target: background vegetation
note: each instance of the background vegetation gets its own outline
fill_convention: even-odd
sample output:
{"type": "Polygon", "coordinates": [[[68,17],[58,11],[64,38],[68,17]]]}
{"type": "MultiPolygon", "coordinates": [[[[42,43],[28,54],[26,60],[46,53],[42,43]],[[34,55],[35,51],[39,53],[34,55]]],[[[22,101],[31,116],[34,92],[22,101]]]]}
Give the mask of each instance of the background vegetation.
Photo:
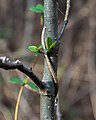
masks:
{"type": "MultiPolygon", "coordinates": [[[[71,0],[71,9],[69,21],[65,34],[63,36],[59,52],[58,76],[60,96],[60,108],[61,116],[62,120],[95,120],[96,118],[96,60],[96,30],[96,0],[71,0]]],[[[40,36],[42,27],[40,24],[40,14],[37,14],[30,11],[29,8],[37,5],[35,4],[43,2],[40,0],[0,0],[0,56],[7,56],[14,60],[15,59],[19,59],[23,61],[27,66],[32,65],[34,71],[38,76],[42,77],[43,65],[43,56],[35,57],[32,53],[28,51],[27,47],[32,44],[37,45],[40,43],[40,36]]],[[[17,71],[5,71],[0,68],[0,120],[12,120],[13,118],[14,110],[18,92],[20,86],[11,84],[8,81],[9,78],[14,77],[18,77],[24,79],[26,76],[17,71]]],[[[23,93],[19,116],[20,116],[20,120],[39,120],[39,96],[31,91],[25,89],[23,93]]],[[[65,4],[64,0],[59,0],[58,9],[59,14],[59,18],[58,23],[59,27],[58,31],[60,30],[61,24],[63,20],[65,8],[65,4]]]]}

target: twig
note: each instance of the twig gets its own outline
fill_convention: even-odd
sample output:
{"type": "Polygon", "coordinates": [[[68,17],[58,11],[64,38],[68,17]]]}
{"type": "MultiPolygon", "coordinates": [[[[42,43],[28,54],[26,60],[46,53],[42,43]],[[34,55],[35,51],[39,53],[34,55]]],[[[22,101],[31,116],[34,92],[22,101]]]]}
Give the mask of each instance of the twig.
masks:
{"type": "Polygon", "coordinates": [[[15,109],[14,120],[18,120],[18,116],[19,106],[21,98],[22,93],[24,88],[24,86],[20,86],[22,87],[20,88],[18,96],[16,105],[15,109]]]}
{"type": "Polygon", "coordinates": [[[29,77],[30,77],[33,82],[42,90],[45,90],[46,88],[45,84],[33,73],[31,69],[24,66],[21,62],[22,61],[17,60],[13,62],[11,61],[10,60],[8,57],[0,57],[0,68],[7,70],[16,69],[17,69],[28,76],[29,77]]]}
{"type": "Polygon", "coordinates": [[[57,84],[58,83],[57,78],[55,74],[51,64],[47,55],[46,53],[45,55],[45,59],[46,59],[49,70],[53,78],[55,83],[57,84]]]}
{"type": "Polygon", "coordinates": [[[43,47],[44,52],[44,56],[46,60],[46,62],[48,66],[48,68],[52,76],[55,83],[55,85],[56,83],[58,87],[58,83],[57,78],[51,64],[47,54],[46,51],[45,39],[44,36],[46,27],[44,27],[42,31],[41,39],[41,43],[43,47]]]}
{"type": "Polygon", "coordinates": [[[57,7],[58,11],[63,15],[65,14],[57,7]]]}
{"type": "Polygon", "coordinates": [[[44,52],[46,51],[45,40],[44,36],[46,27],[43,27],[41,38],[41,42],[44,52]]]}
{"type": "Polygon", "coordinates": [[[57,8],[59,12],[63,15],[65,14],[60,10],[58,3],[57,1],[57,8]]]}
{"type": "Polygon", "coordinates": [[[64,32],[68,22],[68,19],[70,7],[70,0],[67,0],[66,3],[66,10],[64,19],[62,25],[59,36],[58,35],[58,40],[60,40],[64,32]]]}

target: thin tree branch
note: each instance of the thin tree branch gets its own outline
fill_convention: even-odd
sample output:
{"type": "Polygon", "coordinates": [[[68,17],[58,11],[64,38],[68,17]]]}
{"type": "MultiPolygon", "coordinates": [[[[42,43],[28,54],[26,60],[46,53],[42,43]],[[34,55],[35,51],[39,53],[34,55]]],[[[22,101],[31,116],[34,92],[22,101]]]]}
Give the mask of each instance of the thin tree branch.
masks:
{"type": "Polygon", "coordinates": [[[59,36],[58,35],[58,40],[60,40],[61,39],[67,25],[68,21],[69,12],[70,8],[70,1],[72,0],[66,0],[66,10],[64,19],[62,25],[59,36]]]}
{"type": "Polygon", "coordinates": [[[44,36],[46,27],[43,27],[41,38],[41,43],[43,47],[44,52],[45,54],[46,48],[45,44],[45,40],[44,36]]]}
{"type": "Polygon", "coordinates": [[[15,110],[14,120],[18,120],[18,116],[19,108],[21,97],[24,87],[25,86],[21,86],[21,87],[18,94],[17,101],[16,105],[15,110]]]}
{"type": "Polygon", "coordinates": [[[0,68],[7,70],[16,69],[17,69],[28,76],[29,77],[30,77],[35,84],[42,90],[46,89],[46,87],[44,83],[34,74],[30,68],[28,68],[21,63],[21,61],[17,60],[12,62],[8,57],[0,57],[0,68]]]}

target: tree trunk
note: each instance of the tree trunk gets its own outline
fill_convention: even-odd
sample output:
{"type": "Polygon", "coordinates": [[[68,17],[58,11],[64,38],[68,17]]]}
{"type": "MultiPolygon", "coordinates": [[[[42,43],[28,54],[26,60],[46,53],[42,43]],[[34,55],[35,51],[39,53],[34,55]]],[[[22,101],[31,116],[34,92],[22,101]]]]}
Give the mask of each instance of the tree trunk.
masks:
{"type": "MultiPolygon", "coordinates": [[[[47,65],[46,60],[44,60],[44,67],[43,82],[44,82],[48,85],[51,92],[51,96],[50,97],[41,95],[40,108],[40,120],[56,120],[56,114],[55,99],[55,95],[54,97],[56,89],[55,85],[53,81],[53,79],[47,65]]],[[[45,39],[46,41],[47,37],[51,37],[53,41],[53,42],[57,40],[58,40],[58,24],[57,26],[58,21],[57,14],[57,7],[56,0],[44,0],[44,25],[46,28],[45,39]]],[[[56,50],[53,52],[48,54],[48,56],[50,60],[52,66],[56,74],[57,70],[57,54],[58,50],[56,50]]]]}

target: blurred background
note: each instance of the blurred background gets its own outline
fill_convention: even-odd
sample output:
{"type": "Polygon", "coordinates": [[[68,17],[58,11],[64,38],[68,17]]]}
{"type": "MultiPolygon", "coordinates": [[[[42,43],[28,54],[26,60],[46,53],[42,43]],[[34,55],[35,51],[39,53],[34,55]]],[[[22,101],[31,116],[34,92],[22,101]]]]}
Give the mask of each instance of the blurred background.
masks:
{"type": "MultiPolygon", "coordinates": [[[[96,120],[96,53],[96,0],[71,0],[70,16],[68,25],[64,34],[61,41],[59,53],[58,68],[59,93],[60,99],[60,106],[61,120],[96,120]]],[[[8,56],[11,60],[15,60],[20,59],[27,67],[32,66],[35,73],[42,79],[43,67],[43,56],[35,57],[33,53],[27,50],[28,45],[40,45],[40,38],[42,27],[40,24],[40,14],[37,14],[30,11],[29,8],[39,3],[42,3],[42,0],[0,0],[0,56],[8,56]]],[[[21,85],[12,84],[8,82],[8,79],[15,77],[22,79],[26,78],[25,75],[16,70],[5,71],[0,68],[0,120],[13,120],[14,112],[17,96],[21,85]]],[[[24,89],[20,105],[19,116],[19,120],[39,120],[39,106],[40,104],[39,99],[39,95],[27,89],[24,89]]],[[[65,0],[59,0],[58,12],[59,16],[58,25],[58,32],[60,30],[64,16],[65,6],[65,0]]]]}

